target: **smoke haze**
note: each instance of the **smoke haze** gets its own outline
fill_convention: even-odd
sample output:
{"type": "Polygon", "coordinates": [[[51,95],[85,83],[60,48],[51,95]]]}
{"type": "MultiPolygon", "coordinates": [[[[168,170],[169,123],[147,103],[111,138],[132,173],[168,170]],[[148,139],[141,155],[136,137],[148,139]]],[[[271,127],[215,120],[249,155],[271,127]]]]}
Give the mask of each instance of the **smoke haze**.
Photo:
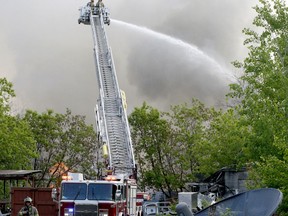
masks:
{"type": "MultiPolygon", "coordinates": [[[[241,32],[243,28],[250,26],[255,15],[252,6],[256,5],[256,0],[180,0],[176,1],[166,0],[116,0],[103,0],[111,13],[111,25],[106,27],[109,43],[112,49],[120,88],[125,91],[128,104],[128,113],[145,101],[149,104],[161,110],[167,110],[172,105],[188,102],[194,96],[209,105],[214,105],[224,100],[232,77],[236,75],[236,70],[231,66],[230,61],[242,59],[246,54],[246,50],[243,44],[244,37],[241,32]],[[191,47],[180,46],[160,36],[155,36],[157,32],[180,39],[191,47]],[[153,30],[154,34],[138,26],[143,26],[153,30]],[[139,27],[128,26],[124,23],[131,23],[139,27]]],[[[94,123],[93,109],[98,97],[98,91],[93,54],[92,32],[90,26],[78,25],[79,7],[85,5],[88,1],[78,0],[46,1],[32,0],[3,1],[0,10],[0,23],[1,27],[0,42],[0,75],[13,83],[16,94],[18,110],[29,108],[42,112],[49,108],[59,112],[64,112],[66,108],[70,108],[74,114],[86,115],[89,123],[94,123]]]]}

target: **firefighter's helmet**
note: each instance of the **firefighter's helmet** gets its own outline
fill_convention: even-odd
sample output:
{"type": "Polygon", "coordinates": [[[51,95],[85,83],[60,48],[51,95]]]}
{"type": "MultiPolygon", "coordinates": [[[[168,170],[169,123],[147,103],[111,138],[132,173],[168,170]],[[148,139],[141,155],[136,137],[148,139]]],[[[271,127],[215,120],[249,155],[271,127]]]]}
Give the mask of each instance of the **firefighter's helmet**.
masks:
{"type": "Polygon", "coordinates": [[[32,198],[31,198],[27,196],[24,200],[24,203],[28,202],[32,202],[32,198]]]}

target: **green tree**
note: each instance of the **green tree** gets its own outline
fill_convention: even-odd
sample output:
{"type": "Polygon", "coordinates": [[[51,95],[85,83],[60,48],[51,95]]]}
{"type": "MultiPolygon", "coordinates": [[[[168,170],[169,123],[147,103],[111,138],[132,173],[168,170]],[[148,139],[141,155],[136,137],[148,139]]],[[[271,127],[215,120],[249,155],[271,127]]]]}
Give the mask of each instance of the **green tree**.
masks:
{"type": "Polygon", "coordinates": [[[23,120],[27,121],[32,129],[37,145],[37,150],[39,157],[34,159],[34,169],[38,169],[42,171],[41,175],[38,180],[38,186],[49,186],[52,182],[54,185],[63,173],[72,172],[82,172],[88,177],[95,177],[97,174],[95,170],[97,158],[96,152],[97,148],[96,134],[95,133],[92,126],[86,125],[84,116],[72,115],[71,111],[67,109],[65,114],[58,114],[51,110],[48,110],[41,114],[27,109],[23,120]]]}
{"type": "Polygon", "coordinates": [[[16,96],[14,90],[13,91],[13,86],[11,82],[10,82],[5,78],[0,78],[0,113],[3,114],[9,114],[9,112],[11,109],[10,102],[11,104],[11,99],[16,96]]]}
{"type": "Polygon", "coordinates": [[[259,0],[259,4],[255,8],[257,15],[254,20],[254,25],[259,28],[255,31],[250,29],[244,29],[244,33],[248,36],[244,44],[248,47],[249,53],[247,58],[242,62],[234,62],[235,66],[243,69],[244,73],[240,79],[240,83],[231,86],[232,92],[230,96],[241,99],[241,103],[238,107],[239,113],[244,116],[245,124],[250,125],[250,135],[247,139],[245,145],[247,155],[254,164],[254,177],[258,176],[258,186],[275,187],[281,189],[284,194],[285,201],[280,209],[282,215],[288,215],[288,202],[286,202],[288,193],[286,181],[288,177],[287,153],[288,141],[288,66],[288,30],[287,26],[288,20],[288,10],[285,1],[281,0],[259,0]],[[272,172],[273,169],[279,172],[272,172]]]}
{"type": "Polygon", "coordinates": [[[6,78],[1,78],[0,81],[0,146],[2,150],[0,157],[0,169],[31,169],[32,162],[31,159],[37,156],[35,146],[35,141],[32,133],[29,126],[26,122],[15,116],[10,115],[11,106],[10,101],[15,95],[12,83],[8,82],[6,78]]]}
{"type": "Polygon", "coordinates": [[[201,180],[198,178],[203,178],[205,173],[200,173],[200,167],[213,167],[208,161],[203,159],[207,156],[203,150],[202,145],[205,140],[205,131],[210,128],[210,124],[213,119],[220,114],[220,111],[217,111],[213,108],[208,108],[202,103],[196,99],[192,99],[190,104],[186,103],[177,106],[173,106],[169,114],[170,124],[172,126],[174,141],[177,148],[177,162],[181,164],[181,168],[184,172],[185,178],[183,178],[185,183],[188,182],[201,180]]]}
{"type": "Polygon", "coordinates": [[[129,117],[129,122],[131,126],[131,135],[135,152],[135,158],[138,164],[139,178],[139,185],[141,189],[151,188],[162,191],[166,196],[171,197],[172,192],[177,190],[177,188],[181,187],[181,172],[177,173],[177,164],[174,159],[174,143],[171,139],[170,132],[171,134],[170,127],[167,120],[163,118],[163,114],[156,109],[149,106],[145,103],[143,103],[142,107],[134,110],[129,117]]]}
{"type": "Polygon", "coordinates": [[[200,145],[198,145],[196,151],[202,154],[197,154],[199,163],[199,172],[207,176],[224,167],[227,167],[236,169],[240,169],[245,166],[246,160],[245,146],[246,138],[249,137],[249,127],[242,124],[242,120],[240,116],[235,113],[233,109],[229,109],[224,112],[220,112],[213,118],[208,127],[204,132],[203,138],[200,145]]]}
{"type": "Polygon", "coordinates": [[[148,187],[163,191],[168,197],[172,197],[172,192],[176,192],[186,190],[185,185],[188,182],[199,180],[199,167],[209,166],[205,160],[199,160],[203,156],[203,152],[199,151],[200,147],[205,139],[205,130],[209,127],[211,120],[220,114],[212,108],[207,108],[199,100],[193,99],[190,105],[186,103],[178,106],[171,107],[171,112],[167,113],[158,111],[157,109],[151,107],[144,103],[141,108],[136,108],[129,117],[129,122],[131,126],[131,131],[132,139],[135,151],[135,157],[137,161],[140,174],[140,184],[142,188],[148,187]]]}

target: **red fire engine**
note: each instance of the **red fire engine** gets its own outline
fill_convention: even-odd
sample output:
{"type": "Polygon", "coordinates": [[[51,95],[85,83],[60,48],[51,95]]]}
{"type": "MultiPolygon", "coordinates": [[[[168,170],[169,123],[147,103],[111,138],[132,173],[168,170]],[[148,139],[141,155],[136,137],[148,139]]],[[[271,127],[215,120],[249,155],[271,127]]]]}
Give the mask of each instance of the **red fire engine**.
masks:
{"type": "Polygon", "coordinates": [[[94,58],[96,66],[96,74],[98,79],[99,95],[95,109],[96,127],[99,142],[103,148],[102,161],[108,171],[102,180],[84,180],[82,174],[72,176],[68,175],[66,180],[62,181],[58,193],[55,188],[52,193],[53,199],[57,201],[59,205],[59,212],[58,216],[90,216],[94,215],[105,216],[141,216],[141,208],[140,203],[136,209],[136,199],[137,184],[136,186],[137,173],[126,110],[126,105],[125,96],[119,88],[113,59],[110,47],[109,47],[104,24],[110,24],[109,11],[100,0],[94,6],[94,0],[91,0],[88,4],[80,9],[80,16],[78,23],[82,23],[87,25],[91,25],[93,35],[94,47],[94,58]]]}
{"type": "Polygon", "coordinates": [[[76,174],[66,176],[66,180],[62,180],[59,195],[55,189],[52,193],[54,200],[58,202],[59,212],[58,216],[87,216],[94,215],[105,216],[134,215],[139,216],[142,212],[136,212],[142,209],[140,208],[136,208],[136,192],[137,188],[136,181],[132,179],[127,180],[119,176],[107,176],[105,180],[84,180],[81,173],[78,178],[73,179],[73,175],[76,176],[76,174]]]}

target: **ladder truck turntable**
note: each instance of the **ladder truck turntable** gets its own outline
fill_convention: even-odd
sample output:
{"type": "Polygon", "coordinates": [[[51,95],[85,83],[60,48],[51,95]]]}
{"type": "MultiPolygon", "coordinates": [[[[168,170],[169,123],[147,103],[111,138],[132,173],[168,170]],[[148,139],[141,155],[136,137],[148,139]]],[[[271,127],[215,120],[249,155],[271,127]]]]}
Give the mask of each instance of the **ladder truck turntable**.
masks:
{"type": "Polygon", "coordinates": [[[52,190],[52,197],[54,201],[58,203],[58,216],[90,216],[94,215],[105,216],[141,216],[142,204],[137,200],[136,167],[127,116],[125,106],[125,96],[119,88],[111,50],[109,46],[104,24],[110,25],[109,11],[100,0],[94,6],[94,1],[92,0],[85,6],[80,8],[80,17],[77,22],[87,25],[91,25],[94,44],[94,57],[99,90],[99,98],[95,107],[96,129],[99,141],[103,148],[103,154],[102,158],[107,168],[107,175],[102,180],[84,180],[82,173],[68,173],[67,178],[62,181],[58,192],[56,188],[52,190]]]}

